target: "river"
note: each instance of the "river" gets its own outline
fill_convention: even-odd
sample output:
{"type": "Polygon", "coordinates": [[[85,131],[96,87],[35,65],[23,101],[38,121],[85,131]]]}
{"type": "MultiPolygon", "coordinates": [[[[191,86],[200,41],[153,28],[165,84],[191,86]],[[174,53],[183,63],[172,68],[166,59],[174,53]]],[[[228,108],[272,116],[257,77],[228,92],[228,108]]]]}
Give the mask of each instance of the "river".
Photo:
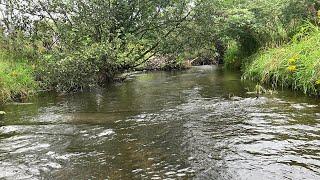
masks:
{"type": "Polygon", "coordinates": [[[241,179],[245,180],[268,179],[320,179],[320,101],[288,90],[279,90],[279,94],[265,95],[258,98],[245,92],[253,90],[254,84],[249,82],[241,82],[239,73],[225,71],[213,66],[203,66],[180,72],[153,72],[136,74],[122,83],[118,83],[91,92],[60,95],[46,93],[33,98],[29,103],[21,104],[11,103],[0,108],[8,113],[0,121],[0,179],[144,179],[241,179]]]}

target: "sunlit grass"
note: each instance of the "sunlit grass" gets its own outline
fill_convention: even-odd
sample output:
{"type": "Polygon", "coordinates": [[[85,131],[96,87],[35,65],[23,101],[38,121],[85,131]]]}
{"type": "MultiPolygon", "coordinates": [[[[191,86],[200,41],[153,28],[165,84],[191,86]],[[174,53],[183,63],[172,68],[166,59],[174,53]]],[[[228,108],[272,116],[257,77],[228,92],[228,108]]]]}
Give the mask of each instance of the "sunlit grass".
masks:
{"type": "Polygon", "coordinates": [[[318,27],[308,24],[293,40],[290,44],[278,48],[274,48],[263,51],[249,58],[250,64],[245,67],[243,78],[259,81],[262,83],[271,83],[275,85],[290,87],[296,90],[301,90],[305,93],[315,94],[319,94],[320,86],[320,31],[318,27]]]}

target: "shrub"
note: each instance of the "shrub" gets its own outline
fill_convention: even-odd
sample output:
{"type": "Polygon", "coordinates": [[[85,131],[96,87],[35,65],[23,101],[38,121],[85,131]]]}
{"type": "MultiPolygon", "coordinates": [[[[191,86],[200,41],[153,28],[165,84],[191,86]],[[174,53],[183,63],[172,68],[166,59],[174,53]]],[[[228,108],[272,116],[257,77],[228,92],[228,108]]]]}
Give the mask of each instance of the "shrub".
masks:
{"type": "Polygon", "coordinates": [[[73,91],[86,89],[94,87],[109,80],[113,78],[118,71],[119,67],[119,63],[115,62],[112,57],[108,56],[108,47],[101,45],[94,45],[89,47],[88,47],[81,51],[76,52],[67,54],[51,55],[47,55],[43,56],[43,60],[38,64],[37,73],[37,80],[41,81],[41,86],[43,89],[59,91],[60,92],[69,92],[73,91]]]}

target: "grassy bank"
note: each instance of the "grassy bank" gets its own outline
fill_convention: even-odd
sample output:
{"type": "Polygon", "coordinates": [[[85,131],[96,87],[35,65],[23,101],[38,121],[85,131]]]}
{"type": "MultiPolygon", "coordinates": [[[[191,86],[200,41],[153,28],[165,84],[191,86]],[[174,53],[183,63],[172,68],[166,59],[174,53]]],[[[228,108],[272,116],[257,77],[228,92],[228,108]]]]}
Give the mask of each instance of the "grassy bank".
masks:
{"type": "Polygon", "coordinates": [[[279,86],[286,87],[290,87],[294,90],[300,90],[307,94],[311,94],[318,95],[320,91],[320,31],[318,26],[308,25],[298,34],[293,38],[292,42],[281,47],[268,49],[260,52],[252,56],[248,59],[249,64],[244,67],[243,79],[248,79],[257,81],[261,83],[268,83],[279,86]]]}
{"type": "MultiPolygon", "coordinates": [[[[28,58],[14,56],[9,53],[0,52],[0,104],[10,101],[23,101],[38,90],[47,91],[53,91],[65,93],[87,90],[119,79],[115,76],[129,69],[122,68],[120,63],[108,58],[101,53],[93,50],[88,53],[81,53],[77,52],[59,57],[55,57],[52,55],[48,55],[40,56],[39,60],[33,60],[32,64],[28,58]],[[33,65],[34,62],[37,65],[33,65]]],[[[158,68],[147,63],[142,64],[142,70],[166,70],[184,69],[184,64],[181,62],[174,59],[161,62],[152,61],[159,64],[159,69],[158,68]]]]}
{"type": "Polygon", "coordinates": [[[13,100],[22,100],[26,98],[30,94],[34,93],[37,87],[37,84],[34,79],[33,72],[33,67],[27,63],[23,59],[19,59],[11,57],[4,53],[0,52],[0,103],[2,103],[13,100]]]}

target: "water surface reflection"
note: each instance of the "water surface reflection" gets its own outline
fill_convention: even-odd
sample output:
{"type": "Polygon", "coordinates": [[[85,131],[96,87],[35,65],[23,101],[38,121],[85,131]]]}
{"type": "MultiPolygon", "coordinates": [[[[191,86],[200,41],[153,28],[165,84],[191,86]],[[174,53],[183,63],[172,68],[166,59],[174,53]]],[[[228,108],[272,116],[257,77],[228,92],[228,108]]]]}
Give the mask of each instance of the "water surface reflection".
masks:
{"type": "Polygon", "coordinates": [[[265,96],[258,99],[245,93],[247,87],[252,88],[250,83],[241,82],[238,73],[225,72],[214,67],[205,66],[184,72],[174,72],[170,73],[160,72],[141,74],[121,84],[117,84],[89,93],[79,93],[66,96],[57,96],[53,94],[46,94],[34,99],[32,104],[9,104],[1,108],[9,114],[1,121],[0,134],[0,178],[11,179],[162,179],[166,178],[187,179],[320,179],[320,116],[319,101],[286,91],[273,95],[265,96]]]}

